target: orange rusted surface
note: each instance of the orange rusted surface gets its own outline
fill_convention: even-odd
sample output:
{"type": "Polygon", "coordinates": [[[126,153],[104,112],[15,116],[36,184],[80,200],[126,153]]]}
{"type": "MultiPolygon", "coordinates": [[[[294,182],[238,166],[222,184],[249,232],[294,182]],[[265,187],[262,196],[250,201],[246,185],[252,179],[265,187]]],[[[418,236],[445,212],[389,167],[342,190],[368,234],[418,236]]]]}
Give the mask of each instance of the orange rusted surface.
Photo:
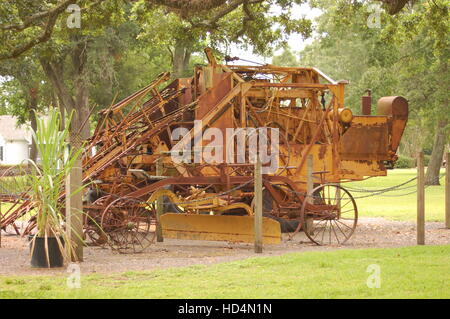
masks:
{"type": "MultiPolygon", "coordinates": [[[[308,154],[313,156],[314,186],[350,180],[360,180],[369,176],[382,176],[397,160],[396,154],[408,117],[408,103],[403,97],[385,97],[378,100],[377,114],[369,115],[370,99],[364,99],[364,115],[353,114],[349,105],[345,105],[345,81],[336,82],[316,68],[240,65],[220,65],[214,58],[211,50],[206,50],[209,65],[196,67],[191,78],[176,79],[164,87],[169,78],[169,73],[163,73],[146,87],[99,113],[99,120],[93,136],[87,141],[83,158],[84,182],[95,181],[98,193],[104,195],[99,205],[86,207],[95,216],[107,216],[107,212],[99,211],[98,207],[114,208],[113,202],[129,208],[130,202],[122,203],[116,199],[123,197],[146,201],[154,191],[167,187],[180,198],[180,202],[200,200],[205,197],[218,196],[220,205],[239,207],[239,203],[250,206],[253,200],[253,167],[248,146],[241,150],[245,158],[243,163],[238,161],[238,139],[224,142],[205,135],[206,129],[215,128],[226,137],[229,129],[275,128],[279,130],[278,168],[264,177],[264,185],[274,204],[269,213],[282,218],[304,219],[307,214],[315,218],[326,211],[329,219],[341,213],[330,213],[332,205],[310,204],[305,199],[308,154]],[[196,140],[203,148],[200,153],[192,147],[184,163],[175,163],[171,157],[175,148],[184,149],[196,144],[196,140]],[[162,171],[157,174],[156,162],[160,158],[163,164],[162,171]],[[183,136],[174,137],[174,130],[185,128],[183,136]],[[199,130],[194,124],[201,120],[203,125],[199,130]],[[218,149],[223,153],[217,157],[218,149]]],[[[188,205],[185,214],[198,213],[194,206],[188,205]]],[[[273,135],[267,135],[270,141],[273,135]]]]}

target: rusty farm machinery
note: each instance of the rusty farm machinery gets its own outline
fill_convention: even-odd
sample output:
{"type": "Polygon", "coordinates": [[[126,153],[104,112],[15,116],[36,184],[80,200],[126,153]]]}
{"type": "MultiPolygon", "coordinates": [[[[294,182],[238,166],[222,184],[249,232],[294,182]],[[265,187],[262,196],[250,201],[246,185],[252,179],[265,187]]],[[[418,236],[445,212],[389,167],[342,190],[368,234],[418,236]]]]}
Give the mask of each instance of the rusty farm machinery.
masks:
{"type": "MultiPolygon", "coordinates": [[[[383,97],[378,102],[376,115],[370,115],[370,101],[363,100],[363,115],[354,115],[344,102],[345,81],[336,82],[315,68],[237,65],[222,65],[217,62],[210,49],[205,49],[209,64],[195,67],[193,77],[176,79],[166,86],[170,74],[163,73],[147,86],[99,113],[98,124],[93,135],[86,141],[83,159],[83,181],[92,183],[85,201],[85,237],[94,244],[107,244],[121,252],[140,252],[155,240],[158,224],[165,238],[252,242],[254,238],[253,223],[255,151],[249,146],[251,141],[267,141],[277,167],[263,174],[263,242],[280,243],[281,232],[302,233],[317,245],[343,244],[351,237],[357,224],[358,212],[354,197],[342,186],[343,182],[360,180],[372,176],[384,176],[397,160],[396,152],[408,118],[408,103],[403,97],[383,97]],[[312,158],[313,188],[307,188],[307,157],[312,158]],[[227,137],[226,142],[216,137],[220,135],[227,137]]],[[[26,201],[17,201],[3,219],[10,223],[31,209],[26,201]]]]}

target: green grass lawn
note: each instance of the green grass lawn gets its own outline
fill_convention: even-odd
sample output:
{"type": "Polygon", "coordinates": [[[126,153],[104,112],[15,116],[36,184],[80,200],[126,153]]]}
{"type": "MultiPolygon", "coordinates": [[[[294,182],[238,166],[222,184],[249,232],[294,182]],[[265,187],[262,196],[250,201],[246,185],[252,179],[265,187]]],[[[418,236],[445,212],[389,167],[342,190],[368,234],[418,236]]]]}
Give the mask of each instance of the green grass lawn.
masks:
{"type": "Polygon", "coordinates": [[[291,253],[284,256],[256,258],[210,266],[196,266],[144,272],[129,272],[120,274],[104,275],[97,274],[82,276],[80,289],[68,289],[66,283],[67,277],[0,277],[0,298],[231,298],[450,298],[450,245],[446,246],[428,246],[386,249],[344,250],[325,252],[291,253]],[[372,264],[379,265],[381,272],[381,288],[367,288],[368,275],[367,267],[372,264]]]}
{"type": "MultiPolygon", "coordinates": [[[[383,217],[395,220],[410,220],[412,221],[416,219],[416,193],[405,196],[397,196],[414,191],[415,187],[406,189],[399,190],[371,197],[356,199],[358,208],[359,216],[364,217],[383,217]]],[[[343,183],[342,187],[350,186],[356,188],[361,188],[371,190],[376,190],[398,185],[412,178],[417,176],[416,169],[395,169],[388,171],[388,176],[382,177],[370,178],[364,181],[348,183],[343,183]]],[[[426,190],[426,198],[425,211],[427,221],[443,221],[445,216],[444,177],[441,180],[441,186],[429,186],[426,190]]],[[[351,192],[354,197],[359,197],[367,195],[367,193],[351,192]]],[[[416,180],[404,186],[405,187],[416,185],[416,180]]],[[[444,173],[443,169],[440,173],[444,173]]]]}

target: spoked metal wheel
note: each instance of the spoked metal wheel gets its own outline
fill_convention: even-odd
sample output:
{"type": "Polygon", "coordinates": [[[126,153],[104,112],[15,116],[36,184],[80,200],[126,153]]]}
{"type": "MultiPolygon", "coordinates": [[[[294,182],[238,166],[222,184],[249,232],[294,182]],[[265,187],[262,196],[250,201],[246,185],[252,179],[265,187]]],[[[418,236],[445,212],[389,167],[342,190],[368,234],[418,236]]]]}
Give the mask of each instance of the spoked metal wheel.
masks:
{"type": "Polygon", "coordinates": [[[153,243],[156,235],[156,210],[154,205],[132,198],[119,198],[109,204],[105,209],[102,215],[101,222],[101,227],[108,237],[108,243],[112,249],[122,253],[140,253],[153,243]]]}
{"type": "Polygon", "coordinates": [[[327,184],[316,187],[313,191],[312,198],[303,202],[301,212],[301,224],[306,225],[305,230],[306,236],[313,242],[319,245],[342,245],[351,237],[355,230],[357,224],[358,212],[355,200],[349,192],[341,186],[334,184],[327,184]]]}
{"type": "Polygon", "coordinates": [[[103,210],[114,198],[112,195],[109,194],[99,198],[86,208],[87,214],[85,215],[84,228],[84,233],[86,241],[89,246],[101,246],[107,243],[107,236],[101,228],[101,218],[103,210]]]}

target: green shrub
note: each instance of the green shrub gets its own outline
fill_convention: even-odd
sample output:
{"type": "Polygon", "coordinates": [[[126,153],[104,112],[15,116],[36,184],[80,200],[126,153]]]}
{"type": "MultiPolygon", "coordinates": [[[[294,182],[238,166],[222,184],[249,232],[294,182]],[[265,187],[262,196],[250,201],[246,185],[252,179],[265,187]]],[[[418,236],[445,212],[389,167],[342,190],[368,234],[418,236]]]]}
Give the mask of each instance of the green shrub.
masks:
{"type": "Polygon", "coordinates": [[[431,158],[431,155],[426,155],[425,153],[424,158],[424,165],[427,166],[428,166],[431,158]]]}
{"type": "Polygon", "coordinates": [[[395,165],[395,168],[414,168],[416,164],[415,161],[415,159],[410,157],[400,155],[395,165]]]}

